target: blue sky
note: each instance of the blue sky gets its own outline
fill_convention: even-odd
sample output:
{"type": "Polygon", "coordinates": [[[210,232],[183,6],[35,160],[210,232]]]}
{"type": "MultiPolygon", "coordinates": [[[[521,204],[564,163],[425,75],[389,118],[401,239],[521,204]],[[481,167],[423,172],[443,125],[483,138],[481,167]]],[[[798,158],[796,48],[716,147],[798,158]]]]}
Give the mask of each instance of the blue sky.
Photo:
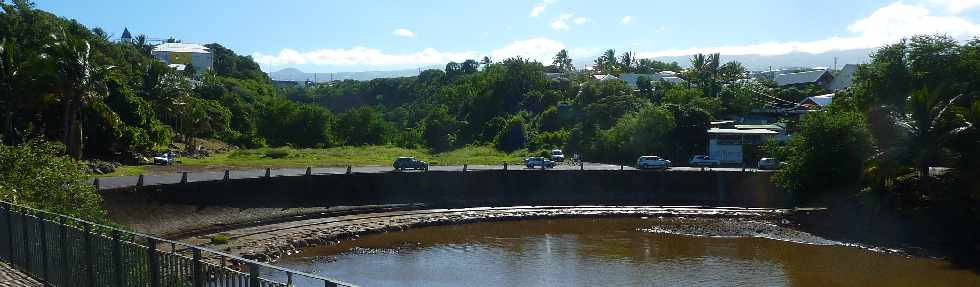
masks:
{"type": "Polygon", "coordinates": [[[197,1],[183,0],[161,1],[63,1],[37,0],[37,7],[80,22],[91,27],[101,27],[118,37],[126,26],[135,34],[145,34],[150,38],[174,37],[192,43],[220,43],[240,54],[251,55],[267,70],[296,67],[309,72],[326,72],[400,69],[443,64],[448,61],[491,56],[496,60],[518,55],[546,61],[559,49],[567,48],[575,59],[592,59],[603,50],[633,51],[644,57],[685,55],[698,52],[719,52],[729,55],[753,54],[776,55],[794,52],[822,53],[828,51],[876,47],[912,34],[942,32],[964,40],[980,35],[980,0],[921,0],[899,1],[857,0],[791,1],[786,0],[730,1],[587,1],[583,0],[489,1],[197,1]]]}

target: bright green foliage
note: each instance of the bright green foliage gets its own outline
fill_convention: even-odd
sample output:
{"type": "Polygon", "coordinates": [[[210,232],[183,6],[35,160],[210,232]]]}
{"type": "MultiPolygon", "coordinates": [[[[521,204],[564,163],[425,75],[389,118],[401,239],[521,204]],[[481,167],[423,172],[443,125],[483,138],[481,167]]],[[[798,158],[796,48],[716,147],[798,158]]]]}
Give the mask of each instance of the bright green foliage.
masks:
{"type": "Polygon", "coordinates": [[[675,125],[672,114],[664,108],[647,105],[638,111],[629,113],[621,118],[608,130],[602,132],[601,138],[595,148],[600,157],[622,161],[633,159],[640,155],[662,155],[668,153],[671,149],[669,136],[675,125]]]}
{"type": "Polygon", "coordinates": [[[862,113],[842,108],[837,107],[805,115],[802,121],[800,132],[795,134],[787,147],[788,164],[778,172],[775,178],[776,183],[789,191],[815,193],[823,192],[831,189],[856,183],[862,174],[865,164],[873,152],[873,143],[866,119],[862,113]]]}
{"type": "Polygon", "coordinates": [[[53,212],[95,221],[105,221],[105,214],[101,206],[101,197],[89,183],[85,165],[64,155],[64,147],[55,143],[37,140],[31,140],[16,146],[0,146],[0,199],[10,202],[53,212]]]}
{"type": "Polygon", "coordinates": [[[341,141],[346,145],[383,145],[388,143],[388,136],[392,129],[390,125],[375,108],[368,107],[360,107],[346,112],[339,115],[336,132],[341,141]]]}

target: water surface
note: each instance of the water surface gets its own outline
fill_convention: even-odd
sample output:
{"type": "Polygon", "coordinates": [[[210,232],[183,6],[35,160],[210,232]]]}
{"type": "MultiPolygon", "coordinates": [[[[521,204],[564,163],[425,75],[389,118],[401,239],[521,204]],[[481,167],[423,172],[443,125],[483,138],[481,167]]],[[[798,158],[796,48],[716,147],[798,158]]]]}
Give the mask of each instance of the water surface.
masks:
{"type": "Polygon", "coordinates": [[[803,236],[791,231],[783,232],[757,224],[731,224],[714,219],[660,219],[618,218],[614,219],[566,219],[495,222],[420,228],[406,231],[369,235],[337,245],[307,249],[303,253],[283,259],[277,264],[307,272],[323,274],[365,286],[980,286],[980,276],[971,271],[953,268],[945,261],[878,252],[835,244],[831,241],[803,236]],[[814,243],[806,244],[756,237],[751,234],[774,238],[785,236],[789,240],[814,243]],[[690,229],[696,236],[675,234],[690,229]]]}

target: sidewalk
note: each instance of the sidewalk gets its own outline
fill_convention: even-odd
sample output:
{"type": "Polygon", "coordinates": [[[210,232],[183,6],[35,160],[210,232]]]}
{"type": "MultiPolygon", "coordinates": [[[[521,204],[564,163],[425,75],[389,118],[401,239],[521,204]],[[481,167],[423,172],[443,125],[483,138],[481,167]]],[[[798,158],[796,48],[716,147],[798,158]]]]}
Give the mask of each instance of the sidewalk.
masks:
{"type": "Polygon", "coordinates": [[[26,287],[43,286],[43,284],[36,280],[12,268],[4,262],[0,262],[0,287],[26,287]]]}

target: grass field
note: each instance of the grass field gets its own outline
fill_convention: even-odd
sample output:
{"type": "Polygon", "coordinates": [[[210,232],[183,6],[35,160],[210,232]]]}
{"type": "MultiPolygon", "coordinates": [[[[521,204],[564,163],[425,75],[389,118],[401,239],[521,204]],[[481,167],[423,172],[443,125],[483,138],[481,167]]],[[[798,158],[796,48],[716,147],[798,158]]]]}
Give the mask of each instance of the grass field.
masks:
{"type": "MultiPolygon", "coordinates": [[[[529,156],[528,152],[522,150],[511,153],[502,152],[491,147],[478,146],[472,147],[467,147],[440,153],[433,153],[424,149],[409,149],[386,146],[366,146],[352,147],[339,147],[320,149],[269,148],[238,150],[198,159],[192,158],[179,158],[180,165],[184,167],[239,168],[266,168],[343,166],[348,165],[358,166],[381,165],[390,165],[394,159],[400,156],[413,156],[426,161],[433,165],[492,164],[499,164],[504,162],[515,163],[522,162],[523,158],[529,156]]],[[[152,166],[121,166],[113,173],[105,176],[128,175],[146,173],[156,167],[152,166]]]]}

